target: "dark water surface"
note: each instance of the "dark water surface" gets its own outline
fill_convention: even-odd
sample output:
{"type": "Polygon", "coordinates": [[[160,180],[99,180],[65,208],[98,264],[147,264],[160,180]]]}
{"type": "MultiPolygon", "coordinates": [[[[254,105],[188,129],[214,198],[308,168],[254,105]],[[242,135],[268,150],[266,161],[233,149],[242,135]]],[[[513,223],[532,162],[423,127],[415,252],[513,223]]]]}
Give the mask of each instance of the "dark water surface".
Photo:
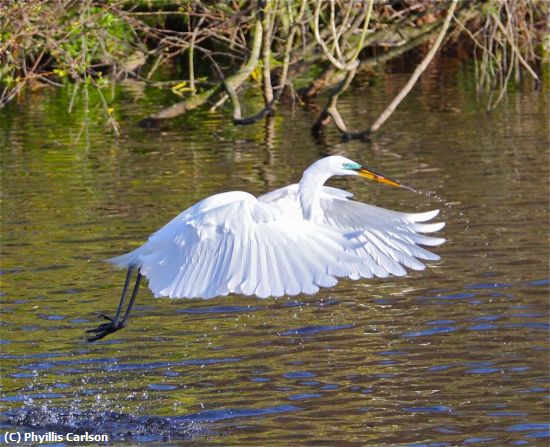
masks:
{"type": "MultiPolygon", "coordinates": [[[[372,142],[342,143],[332,129],[318,142],[309,135],[312,112],[283,106],[275,118],[249,127],[232,127],[227,113],[199,112],[149,131],[133,125],[150,110],[157,110],[164,99],[132,83],[122,87],[116,112],[124,135],[117,140],[99,112],[85,113],[81,103],[73,115],[65,113],[68,91],[52,91],[14,103],[0,111],[0,139],[2,178],[1,375],[2,433],[107,433],[111,443],[162,445],[321,445],[470,446],[547,445],[549,434],[549,374],[548,109],[547,91],[535,92],[528,85],[509,95],[507,101],[490,117],[481,110],[469,71],[431,70],[372,142]],[[305,166],[329,152],[348,156],[427,193],[423,195],[355,179],[331,180],[331,184],[352,190],[360,200],[404,211],[425,211],[441,207],[447,243],[435,250],[443,259],[404,278],[341,283],[314,296],[262,300],[233,296],[208,301],[157,299],[143,287],[129,327],[95,344],[86,343],[83,331],[96,326],[99,312],[113,313],[125,275],[101,261],[139,246],[152,231],[201,198],[224,190],[245,190],[257,194],[298,180],[305,166]]],[[[392,74],[371,87],[357,88],[342,98],[341,112],[357,130],[373,120],[407,78],[392,74]]]]}

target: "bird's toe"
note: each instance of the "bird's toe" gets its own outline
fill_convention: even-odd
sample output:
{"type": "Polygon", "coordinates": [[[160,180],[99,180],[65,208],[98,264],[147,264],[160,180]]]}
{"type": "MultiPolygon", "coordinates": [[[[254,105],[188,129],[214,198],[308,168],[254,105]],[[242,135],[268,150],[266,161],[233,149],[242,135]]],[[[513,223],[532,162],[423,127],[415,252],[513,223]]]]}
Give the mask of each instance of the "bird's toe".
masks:
{"type": "Polygon", "coordinates": [[[110,334],[119,330],[125,327],[124,322],[117,322],[115,323],[113,319],[109,318],[110,322],[101,324],[96,328],[86,330],[86,333],[96,334],[87,338],[88,342],[93,342],[105,337],[110,334]]]}

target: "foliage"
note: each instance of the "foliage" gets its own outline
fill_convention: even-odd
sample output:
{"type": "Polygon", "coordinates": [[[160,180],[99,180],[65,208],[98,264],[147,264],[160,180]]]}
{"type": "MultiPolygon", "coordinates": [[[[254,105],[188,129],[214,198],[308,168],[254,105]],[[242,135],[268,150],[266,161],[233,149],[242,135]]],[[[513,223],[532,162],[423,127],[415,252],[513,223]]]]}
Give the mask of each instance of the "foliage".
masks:
{"type": "Polygon", "coordinates": [[[14,92],[19,92],[19,87],[29,82],[58,82],[66,77],[74,81],[80,81],[91,75],[96,75],[103,69],[115,66],[122,61],[135,42],[131,27],[106,6],[94,6],[90,0],[79,2],[60,0],[56,2],[25,0],[22,1],[11,1],[4,5],[0,17],[2,66],[0,74],[2,84],[13,89],[4,90],[1,100],[5,103],[14,92]]]}
{"type": "Polygon", "coordinates": [[[524,0],[515,1],[490,1],[483,5],[479,19],[480,25],[475,29],[457,21],[459,32],[464,32],[473,42],[473,55],[476,65],[476,76],[478,92],[491,92],[487,105],[487,110],[491,111],[503,98],[510,81],[520,82],[522,69],[539,84],[539,77],[534,69],[548,63],[548,54],[544,52],[545,38],[548,42],[547,30],[543,22],[549,13],[549,4],[545,2],[535,2],[524,0]]]}
{"type": "MultiPolygon", "coordinates": [[[[49,85],[62,87],[68,82],[83,86],[74,92],[86,92],[88,87],[97,88],[101,97],[106,119],[119,131],[112,115],[113,105],[108,103],[101,91],[102,87],[130,76],[139,81],[170,91],[182,101],[173,107],[154,115],[154,119],[168,118],[188,111],[214,99],[212,107],[218,108],[231,98],[234,123],[245,124],[273,112],[285,88],[303,99],[340,84],[352,68],[362,70],[398,57],[412,49],[425,47],[441,28],[451,2],[423,2],[408,0],[389,2],[330,0],[326,1],[236,0],[228,2],[207,2],[196,0],[131,1],[111,0],[96,2],[89,0],[7,0],[0,4],[0,106],[18,96],[26,86],[35,89],[49,85]],[[248,78],[253,80],[252,86],[263,91],[264,109],[252,118],[242,118],[236,92],[248,78]],[[164,82],[154,81],[154,75],[160,66],[170,64],[184,69],[177,78],[164,82]],[[306,88],[295,90],[308,79],[306,88]]],[[[522,71],[538,80],[536,70],[544,65],[548,53],[545,20],[548,14],[548,3],[525,0],[473,0],[458,3],[445,44],[450,49],[453,42],[470,42],[470,55],[476,61],[479,90],[497,91],[498,99],[490,101],[489,109],[498,104],[509,82],[519,81],[522,71]]],[[[74,96],[67,107],[72,108],[74,96]]]]}

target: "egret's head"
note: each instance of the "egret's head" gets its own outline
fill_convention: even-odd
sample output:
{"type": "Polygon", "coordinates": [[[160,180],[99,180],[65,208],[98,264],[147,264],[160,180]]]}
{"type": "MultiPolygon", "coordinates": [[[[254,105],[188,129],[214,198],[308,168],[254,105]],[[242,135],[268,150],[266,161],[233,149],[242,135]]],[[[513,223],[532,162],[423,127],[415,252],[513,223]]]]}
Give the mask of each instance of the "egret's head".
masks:
{"type": "Polygon", "coordinates": [[[398,187],[401,187],[415,192],[415,190],[377,172],[343,156],[331,156],[320,160],[326,164],[326,168],[332,172],[332,175],[356,175],[383,183],[398,187]]]}

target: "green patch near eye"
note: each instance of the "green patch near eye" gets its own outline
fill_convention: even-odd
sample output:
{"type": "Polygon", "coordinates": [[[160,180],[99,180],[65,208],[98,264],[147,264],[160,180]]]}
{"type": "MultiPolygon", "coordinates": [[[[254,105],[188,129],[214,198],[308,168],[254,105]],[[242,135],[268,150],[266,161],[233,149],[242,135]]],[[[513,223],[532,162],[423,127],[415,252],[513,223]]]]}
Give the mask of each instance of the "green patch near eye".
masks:
{"type": "Polygon", "coordinates": [[[352,163],[346,162],[348,163],[343,163],[343,168],[346,169],[353,170],[360,169],[361,167],[361,165],[357,163],[352,163]]]}

